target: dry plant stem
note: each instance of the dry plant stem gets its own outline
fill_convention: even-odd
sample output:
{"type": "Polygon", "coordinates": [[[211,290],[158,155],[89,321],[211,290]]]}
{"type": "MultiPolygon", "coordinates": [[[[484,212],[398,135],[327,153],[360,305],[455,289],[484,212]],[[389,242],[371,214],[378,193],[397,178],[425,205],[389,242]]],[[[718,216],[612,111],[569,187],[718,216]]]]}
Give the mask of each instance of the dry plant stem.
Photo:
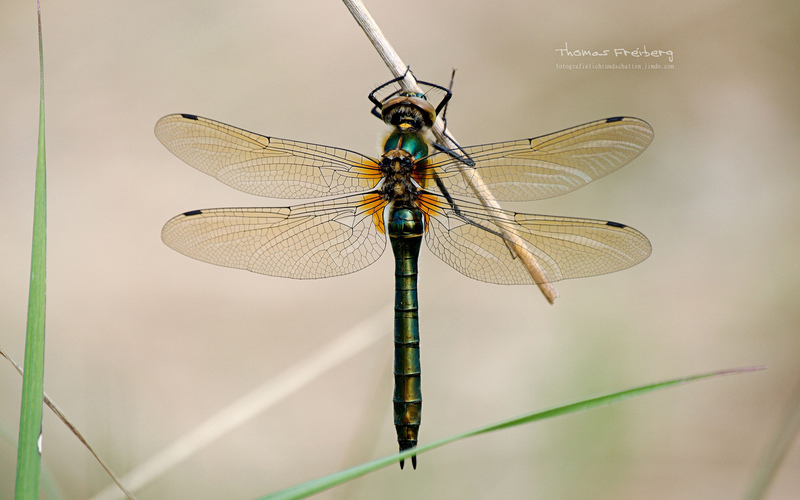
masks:
{"type": "MultiPolygon", "coordinates": [[[[505,214],[478,172],[464,163],[459,164],[462,176],[491,216],[498,220],[499,230],[526,268],[548,301],[552,305],[559,294],[526,246],[525,241],[507,224],[503,224],[503,221],[511,222],[505,214]]],[[[363,30],[395,77],[406,76],[400,83],[405,90],[421,92],[413,75],[406,71],[407,67],[390,44],[363,4],[361,0],[342,0],[363,30]]],[[[452,132],[445,135],[444,122],[438,116],[432,131],[438,142],[448,148],[456,150],[456,146],[450,139],[452,132]]]]}
{"type": "MultiPolygon", "coordinates": [[[[81,442],[86,447],[116,484],[123,493],[131,500],[136,500],[134,496],[122,485],[119,479],[97,454],[77,429],[66,417],[57,405],[45,394],[43,397],[44,402],[81,442]]],[[[4,352],[0,349],[0,354],[12,364],[20,375],[23,375],[23,369],[11,358],[4,352]]]]}

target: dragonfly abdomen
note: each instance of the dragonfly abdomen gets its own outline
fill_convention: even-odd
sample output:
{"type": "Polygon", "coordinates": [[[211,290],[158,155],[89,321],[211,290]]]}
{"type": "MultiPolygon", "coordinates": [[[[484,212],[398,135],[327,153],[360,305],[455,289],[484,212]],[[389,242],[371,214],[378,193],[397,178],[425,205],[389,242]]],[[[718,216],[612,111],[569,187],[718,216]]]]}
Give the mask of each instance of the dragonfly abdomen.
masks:
{"type": "MultiPolygon", "coordinates": [[[[393,401],[394,409],[394,419],[400,452],[417,446],[417,439],[421,418],[422,397],[421,392],[417,287],[418,259],[424,230],[422,212],[418,208],[399,203],[392,205],[390,209],[388,231],[392,248],[395,256],[395,322],[394,330],[395,358],[394,369],[395,385],[393,401]]],[[[412,457],[412,465],[416,468],[416,457],[412,457]]]]}

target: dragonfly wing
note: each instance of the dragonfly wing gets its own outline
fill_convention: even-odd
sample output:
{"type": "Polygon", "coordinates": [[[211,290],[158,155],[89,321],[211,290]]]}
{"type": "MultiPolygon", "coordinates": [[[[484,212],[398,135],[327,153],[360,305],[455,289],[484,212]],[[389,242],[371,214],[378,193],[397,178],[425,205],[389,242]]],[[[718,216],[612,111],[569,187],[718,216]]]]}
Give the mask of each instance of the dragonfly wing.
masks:
{"type": "Polygon", "coordinates": [[[263,136],[212,120],[188,114],[175,114],[162,117],[155,126],[155,134],[165,147],[186,163],[234,188],[247,193],[274,198],[311,198],[370,190],[381,179],[380,170],[375,160],[351,151],[325,146],[263,136]]]}
{"type": "MultiPolygon", "coordinates": [[[[649,124],[637,118],[617,117],[592,122],[536,138],[466,147],[462,151],[475,161],[475,169],[497,200],[506,201],[529,201],[558,196],[579,188],[614,171],[630,162],[646,149],[653,139],[653,131],[649,124]]],[[[446,153],[439,152],[429,158],[428,177],[433,178],[433,174],[437,174],[450,195],[476,197],[461,172],[465,169],[469,177],[469,168],[446,153]]]]}
{"type": "Polygon", "coordinates": [[[374,214],[382,212],[382,204],[376,194],[346,197],[284,208],[233,208],[198,210],[184,213],[168,221],[162,230],[162,240],[171,248],[194,259],[222,266],[243,269],[272,276],[302,279],[310,279],[337,276],[355,272],[373,263],[382,253],[385,247],[385,236],[376,230],[373,220],[374,214]]]}
{"type": "Polygon", "coordinates": [[[536,259],[551,282],[573,278],[594,276],[626,269],[645,260],[651,254],[651,245],[645,236],[631,227],[607,221],[525,214],[498,209],[491,218],[480,204],[466,201],[456,201],[457,210],[439,198],[428,195],[422,199],[424,211],[430,215],[425,239],[431,251],[454,269],[473,279],[498,284],[535,284],[525,267],[500,235],[503,229],[515,232],[523,241],[527,249],[536,259]]]}

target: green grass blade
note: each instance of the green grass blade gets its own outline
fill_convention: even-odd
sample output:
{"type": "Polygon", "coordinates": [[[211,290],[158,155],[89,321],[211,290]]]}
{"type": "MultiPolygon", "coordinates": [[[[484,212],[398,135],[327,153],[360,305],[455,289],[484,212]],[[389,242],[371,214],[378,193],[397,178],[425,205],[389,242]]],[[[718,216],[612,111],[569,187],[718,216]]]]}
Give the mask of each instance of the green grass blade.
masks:
{"type": "Polygon", "coordinates": [[[718,371],[660,382],[551,408],[475,429],[400,453],[379,459],[336,473],[300,484],[260,498],[257,500],[278,500],[301,499],[387,466],[396,464],[399,460],[408,458],[465,438],[559,416],[605,406],[656,391],[708,378],[763,369],[762,367],[753,367],[718,371]]]}
{"type": "Polygon", "coordinates": [[[42,46],[41,13],[37,2],[37,11],[39,23],[40,87],[39,134],[35,192],[34,217],[31,272],[23,384],[21,407],[15,496],[16,500],[37,500],[39,496],[39,483],[41,464],[40,443],[43,403],[45,300],[46,244],[46,191],[43,51],[42,46]]]}
{"type": "MultiPolygon", "coordinates": [[[[49,471],[46,463],[43,463],[41,469],[41,483],[42,497],[51,500],[67,500],[61,491],[60,487],[54,478],[53,474],[49,471]]],[[[17,437],[14,433],[17,429],[10,429],[4,422],[0,422],[0,440],[11,448],[16,444],[17,437]]]]}

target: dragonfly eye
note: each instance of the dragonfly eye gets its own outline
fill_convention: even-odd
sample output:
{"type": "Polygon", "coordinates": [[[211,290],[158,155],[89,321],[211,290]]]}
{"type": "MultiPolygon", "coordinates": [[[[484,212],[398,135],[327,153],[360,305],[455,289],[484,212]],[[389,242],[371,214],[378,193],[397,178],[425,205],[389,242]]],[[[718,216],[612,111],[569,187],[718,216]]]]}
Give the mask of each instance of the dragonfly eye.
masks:
{"type": "Polygon", "coordinates": [[[426,96],[422,93],[418,92],[407,91],[403,91],[398,94],[398,95],[404,97],[409,97],[418,98],[427,101],[427,100],[426,96]]]}

